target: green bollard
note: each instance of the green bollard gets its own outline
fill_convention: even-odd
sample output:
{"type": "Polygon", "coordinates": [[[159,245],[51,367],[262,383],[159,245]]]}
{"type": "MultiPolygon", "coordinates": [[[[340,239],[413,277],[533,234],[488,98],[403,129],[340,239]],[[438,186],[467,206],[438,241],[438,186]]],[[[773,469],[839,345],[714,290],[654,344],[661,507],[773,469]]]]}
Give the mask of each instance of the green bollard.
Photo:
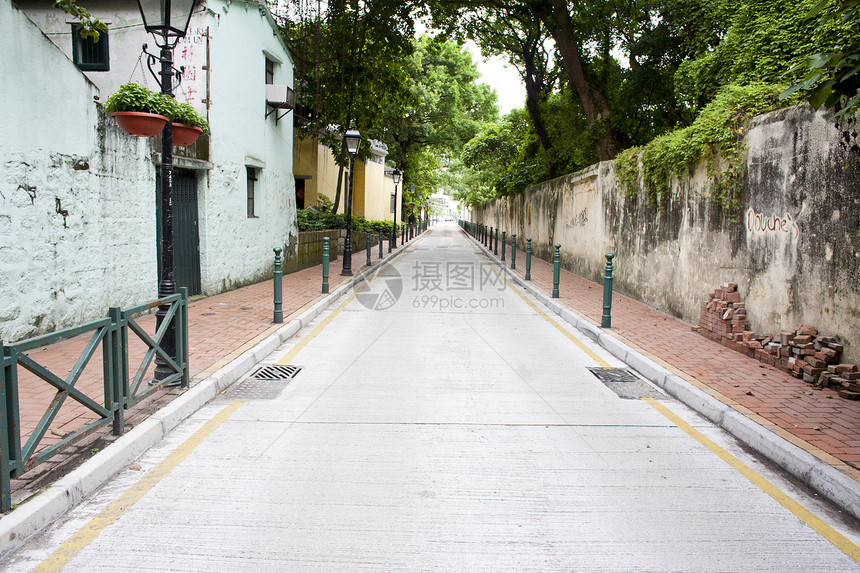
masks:
{"type": "Polygon", "coordinates": [[[561,245],[556,243],[553,259],[553,264],[554,268],[553,273],[553,285],[552,298],[559,298],[560,270],[561,264],[560,249],[561,245]]]}
{"type": "Polygon", "coordinates": [[[405,233],[405,225],[403,224],[401,224],[401,244],[403,244],[406,242],[405,233]]]}
{"type": "Polygon", "coordinates": [[[516,269],[516,234],[512,234],[511,258],[511,269],[514,270],[516,269]]]}
{"type": "Polygon", "coordinates": [[[328,237],[324,237],[323,252],[322,281],[322,294],[329,294],[329,276],[330,254],[329,248],[330,238],[328,237]]]}
{"type": "Polygon", "coordinates": [[[502,231],[502,242],[501,261],[503,262],[505,261],[506,239],[506,231],[502,231]]]}
{"type": "Polygon", "coordinates": [[[612,260],[616,254],[612,253],[608,253],[605,255],[606,259],[605,273],[604,280],[604,289],[603,312],[601,323],[601,328],[611,328],[611,311],[612,301],[613,265],[612,260]]]}
{"type": "Polygon", "coordinates": [[[395,228],[393,225],[392,228],[389,234],[388,253],[391,253],[393,247],[396,247],[396,233],[395,228]]]}
{"type": "Polygon", "coordinates": [[[273,250],[275,254],[274,265],[274,278],[273,282],[274,288],[274,309],[273,322],[278,324],[283,322],[282,297],[282,271],[281,248],[274,248],[273,250]]]}
{"type": "Polygon", "coordinates": [[[371,266],[371,233],[366,231],[366,262],[367,266],[371,266]]]}
{"type": "Polygon", "coordinates": [[[526,252],[526,267],[525,280],[531,280],[530,270],[531,268],[531,245],[532,239],[528,237],[527,241],[526,252]]]}
{"type": "Polygon", "coordinates": [[[381,230],[380,228],[379,233],[378,257],[380,259],[384,258],[383,257],[383,244],[384,234],[382,228],[381,230]]]}
{"type": "Polygon", "coordinates": [[[498,253],[499,234],[499,230],[497,227],[495,231],[494,254],[496,256],[498,256],[499,252],[498,253]]]}

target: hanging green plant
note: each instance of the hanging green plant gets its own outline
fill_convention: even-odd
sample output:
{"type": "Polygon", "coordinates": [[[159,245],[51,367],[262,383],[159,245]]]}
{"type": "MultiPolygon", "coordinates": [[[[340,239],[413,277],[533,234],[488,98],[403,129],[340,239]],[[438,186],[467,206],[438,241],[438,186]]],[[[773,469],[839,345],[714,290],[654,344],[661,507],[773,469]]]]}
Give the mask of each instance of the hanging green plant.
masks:
{"type": "Polygon", "coordinates": [[[172,107],[168,116],[172,122],[183,124],[187,126],[199,128],[204,132],[209,130],[209,124],[189,103],[180,103],[173,100],[172,107]]]}
{"type": "Polygon", "coordinates": [[[121,86],[118,91],[108,97],[105,103],[105,112],[112,114],[118,112],[141,112],[158,114],[169,118],[173,101],[162,94],[152,91],[134,82],[130,82],[121,86]]]}

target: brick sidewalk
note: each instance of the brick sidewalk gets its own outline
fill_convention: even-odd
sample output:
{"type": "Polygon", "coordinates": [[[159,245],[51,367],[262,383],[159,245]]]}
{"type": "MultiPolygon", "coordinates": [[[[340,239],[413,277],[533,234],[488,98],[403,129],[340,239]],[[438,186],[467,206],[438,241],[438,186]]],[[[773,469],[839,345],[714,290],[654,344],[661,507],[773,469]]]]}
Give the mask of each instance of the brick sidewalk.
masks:
{"type": "MultiPolygon", "coordinates": [[[[189,357],[192,382],[203,379],[230,362],[283,325],[273,323],[273,281],[269,280],[209,297],[192,299],[189,304],[189,357]]],[[[91,455],[112,439],[107,426],[11,482],[13,503],[17,504],[83,462],[87,454],[91,455]]],[[[322,265],[282,276],[282,305],[285,324],[326,295],[322,295],[322,265]]],[[[57,392],[55,388],[19,366],[18,377],[22,445],[33,431],[57,392]]],[[[56,375],[63,377],[72,369],[91,337],[91,333],[31,351],[27,354],[56,375]]],[[[39,451],[56,443],[63,437],[97,418],[91,411],[68,397],[39,445],[39,451]]],[[[104,402],[101,350],[93,356],[75,387],[97,402],[104,402]]],[[[129,428],[180,393],[177,389],[159,391],[127,412],[126,418],[129,428]]],[[[134,376],[146,348],[140,340],[130,334],[129,353],[130,377],[134,376]]],[[[350,279],[340,275],[343,261],[339,258],[331,264],[329,281],[330,293],[350,279]]],[[[366,267],[366,253],[362,250],[352,255],[352,270],[355,275],[366,267]]],[[[151,337],[155,330],[155,315],[138,318],[138,323],[151,337]]],[[[378,261],[378,246],[371,250],[372,263],[378,261]]],[[[151,378],[154,366],[150,366],[146,377],[151,378]]],[[[383,247],[384,256],[388,256],[387,241],[383,247]]]]}
{"type": "MultiPolygon", "coordinates": [[[[860,402],[841,399],[833,389],[818,390],[782,371],[741,354],[692,331],[692,325],[614,291],[612,303],[612,334],[626,343],[707,393],[855,479],[860,480],[860,402]]],[[[599,327],[603,311],[603,286],[562,269],[560,278],[559,301],[599,327]]],[[[553,285],[553,264],[532,256],[531,282],[550,297],[553,285]]],[[[525,251],[517,252],[517,274],[525,278],[525,251]]],[[[510,245],[508,245],[505,264],[510,268],[510,245]]]]}

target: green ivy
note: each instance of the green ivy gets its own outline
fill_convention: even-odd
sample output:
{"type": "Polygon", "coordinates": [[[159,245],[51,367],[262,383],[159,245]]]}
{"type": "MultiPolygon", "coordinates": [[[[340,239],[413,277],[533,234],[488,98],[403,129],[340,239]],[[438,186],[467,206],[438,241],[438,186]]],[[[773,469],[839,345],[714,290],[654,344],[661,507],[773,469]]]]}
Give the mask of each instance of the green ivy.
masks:
{"type": "Polygon", "coordinates": [[[782,86],[758,83],[740,86],[732,84],[723,87],[690,126],[661,135],[642,147],[625,150],[614,159],[616,172],[628,198],[637,198],[639,193],[637,157],[641,158],[643,186],[650,206],[665,206],[669,197],[671,178],[687,175],[697,162],[706,159],[711,180],[711,198],[729,211],[738,208],[743,171],[744,138],[750,118],[790,104],[794,101],[779,102],[778,97],[782,86]]]}

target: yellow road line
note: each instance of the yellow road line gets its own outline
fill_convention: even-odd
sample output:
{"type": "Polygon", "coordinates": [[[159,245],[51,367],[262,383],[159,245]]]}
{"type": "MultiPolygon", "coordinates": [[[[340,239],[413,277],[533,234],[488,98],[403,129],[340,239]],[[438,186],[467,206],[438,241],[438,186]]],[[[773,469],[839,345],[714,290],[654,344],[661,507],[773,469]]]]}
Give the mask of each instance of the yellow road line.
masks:
{"type": "Polygon", "coordinates": [[[860,548],[851,541],[797,502],[780,489],[749,467],[723,448],[702,434],[670,410],[664,405],[653,399],[644,400],[661,413],[679,428],[727,463],[751,482],[779,503],[807,525],[856,562],[860,564],[860,548]]]}
{"type": "Polygon", "coordinates": [[[560,332],[570,340],[601,367],[607,369],[612,367],[610,364],[589,348],[585,344],[564,328],[556,321],[541,310],[523,293],[505,278],[505,281],[508,285],[515,292],[537,313],[546,320],[560,332]]]}
{"type": "Polygon", "coordinates": [[[196,449],[204,439],[208,436],[243,405],[246,401],[236,401],[224,408],[151,470],[73,535],[32,571],[41,573],[59,571],[64,567],[108,526],[115,522],[127,511],[196,449]]]}

